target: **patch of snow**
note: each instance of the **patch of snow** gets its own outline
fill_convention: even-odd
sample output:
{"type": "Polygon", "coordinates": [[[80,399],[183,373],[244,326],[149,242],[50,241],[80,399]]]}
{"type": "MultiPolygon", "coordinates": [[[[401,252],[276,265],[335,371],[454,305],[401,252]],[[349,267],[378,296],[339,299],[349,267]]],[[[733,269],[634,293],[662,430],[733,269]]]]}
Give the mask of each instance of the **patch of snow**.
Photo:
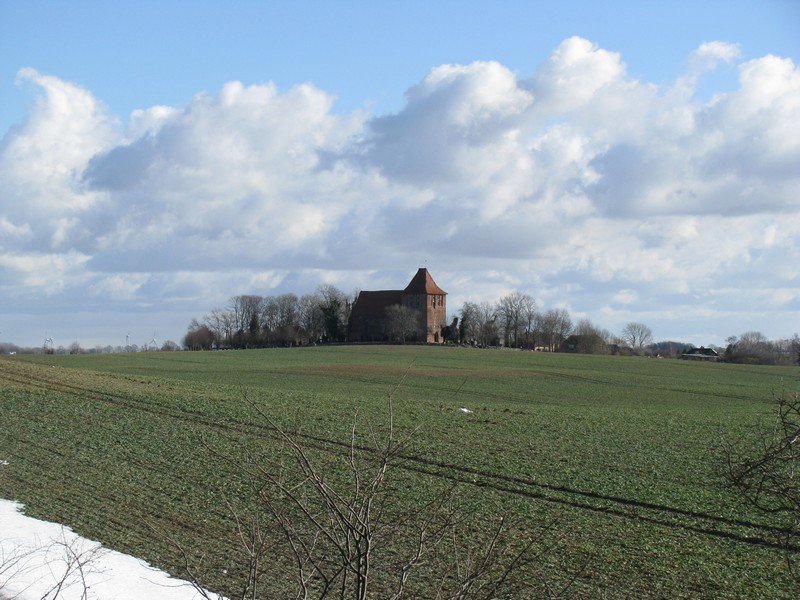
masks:
{"type": "Polygon", "coordinates": [[[5,466],[9,465],[9,462],[6,460],[0,459],[0,466],[5,466]]]}
{"type": "MultiPolygon", "coordinates": [[[[143,560],[105,548],[98,542],[81,537],[65,526],[28,517],[21,513],[23,506],[16,502],[0,499],[0,598],[13,598],[17,600],[133,600],[155,599],[160,600],[197,600],[203,597],[188,582],[174,578],[150,566],[143,560]]],[[[224,600],[222,596],[209,593],[207,597],[224,600]]]]}
{"type": "Polygon", "coordinates": [[[459,407],[459,411],[463,413],[473,413],[473,411],[465,407],[461,407],[460,409],[459,407]]]}

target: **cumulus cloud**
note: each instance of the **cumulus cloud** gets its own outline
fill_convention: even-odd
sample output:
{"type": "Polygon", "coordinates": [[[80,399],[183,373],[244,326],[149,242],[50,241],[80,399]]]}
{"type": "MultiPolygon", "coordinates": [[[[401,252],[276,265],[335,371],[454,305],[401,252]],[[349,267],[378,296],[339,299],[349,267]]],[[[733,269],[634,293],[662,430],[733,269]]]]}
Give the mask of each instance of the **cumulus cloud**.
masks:
{"type": "Polygon", "coordinates": [[[700,305],[720,316],[748,310],[734,300],[754,287],[775,292],[763,305],[784,312],[797,304],[800,210],[800,71],[791,59],[768,56],[741,61],[737,44],[705,41],[687,59],[687,72],[671,84],[657,85],[631,77],[620,54],[576,36],[564,41],[528,75],[518,75],[496,61],[437,66],[407,91],[405,105],[393,115],[334,114],[334,96],[307,83],[282,91],[273,84],[228,83],[216,94],[199,94],[185,106],[156,106],[136,110],[124,120],[111,115],[88,89],[24,68],[17,79],[37,97],[26,120],[7,131],[0,145],[0,286],[7,297],[32,301],[48,288],[79,306],[82,289],[97,302],[123,306],[184,303],[191,296],[210,308],[227,295],[312,286],[330,280],[345,288],[382,286],[427,260],[445,287],[455,287],[451,302],[471,296],[481,300],[518,286],[544,301],[612,320],[660,313],[667,324],[679,308],[700,305]],[[701,74],[722,64],[735,64],[739,86],[701,103],[691,93],[701,74]]]}
{"type": "Polygon", "coordinates": [[[741,52],[739,44],[717,41],[702,43],[696,50],[692,52],[689,58],[690,67],[691,71],[690,75],[697,75],[705,71],[715,68],[720,62],[729,63],[740,57],[741,52]]]}
{"type": "MultiPolygon", "coordinates": [[[[125,269],[136,268],[140,261],[131,259],[131,253],[145,262],[147,271],[159,269],[153,248],[169,254],[170,268],[192,268],[196,261],[228,259],[259,262],[270,257],[300,251],[313,253],[323,251],[318,242],[333,228],[347,207],[339,190],[347,184],[348,174],[334,165],[321,169],[321,153],[335,153],[355,130],[359,119],[342,120],[329,114],[333,98],[310,85],[302,85],[280,94],[272,84],[246,87],[237,81],[225,85],[217,96],[198,96],[182,111],[163,108],[136,113],[134,130],[145,132],[131,142],[95,155],[89,162],[81,180],[91,190],[112,194],[118,201],[108,227],[98,236],[97,246],[127,255],[125,269]],[[139,251],[141,239],[146,239],[149,250],[139,251]]],[[[116,268],[113,259],[102,263],[104,269],[116,268]]]]}
{"type": "Polygon", "coordinates": [[[21,69],[17,76],[17,84],[34,86],[37,91],[36,101],[27,119],[7,132],[0,143],[0,169],[2,220],[8,228],[26,234],[18,236],[17,246],[34,249],[69,249],[83,246],[89,233],[84,226],[84,221],[103,198],[84,189],[80,184],[80,174],[86,163],[93,156],[118,142],[117,123],[88,91],[52,76],[42,75],[32,69],[21,69]]]}
{"type": "Polygon", "coordinates": [[[595,101],[598,94],[609,87],[613,88],[624,82],[626,69],[619,54],[605,50],[585,39],[576,36],[563,41],[537,70],[528,83],[538,96],[538,100],[550,114],[557,113],[562,114],[584,108],[591,102],[595,101]]]}

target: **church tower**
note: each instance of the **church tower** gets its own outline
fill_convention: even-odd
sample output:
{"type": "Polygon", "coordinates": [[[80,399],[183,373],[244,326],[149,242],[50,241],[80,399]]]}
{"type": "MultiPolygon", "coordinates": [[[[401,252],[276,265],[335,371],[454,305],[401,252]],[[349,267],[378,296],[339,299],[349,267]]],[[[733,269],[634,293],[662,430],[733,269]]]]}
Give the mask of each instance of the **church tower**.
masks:
{"type": "Polygon", "coordinates": [[[404,290],[402,301],[403,305],[412,308],[418,313],[417,334],[417,339],[431,343],[443,343],[441,332],[442,328],[447,325],[446,300],[447,293],[437,285],[426,268],[419,268],[417,272],[404,290]]]}

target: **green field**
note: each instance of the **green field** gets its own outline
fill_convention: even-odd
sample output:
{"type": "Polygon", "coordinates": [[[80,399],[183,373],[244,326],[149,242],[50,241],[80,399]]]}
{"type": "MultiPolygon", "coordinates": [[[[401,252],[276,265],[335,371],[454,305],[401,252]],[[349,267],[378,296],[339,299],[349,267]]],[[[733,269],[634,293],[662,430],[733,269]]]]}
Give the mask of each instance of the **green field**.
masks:
{"type": "MultiPolygon", "coordinates": [[[[345,467],[352,422],[386,428],[388,391],[400,383],[392,396],[396,429],[414,437],[393,480],[398,506],[418,504],[451,482],[458,483],[459,507],[478,536],[502,514],[514,516],[513,536],[537,538],[536,549],[549,548],[537,561],[553,585],[578,577],[567,595],[582,597],[795,597],[797,593],[769,522],[725,489],[718,474],[723,443],[739,443],[772,418],[772,394],[800,389],[800,369],[698,363],[630,357],[587,356],[412,346],[341,346],[247,351],[78,356],[15,356],[0,359],[0,460],[0,497],[22,501],[29,515],[69,524],[78,532],[180,575],[181,558],[165,540],[165,532],[206,557],[208,586],[227,592],[237,571],[231,548],[236,538],[221,496],[246,506],[252,494],[246,478],[223,456],[242,460],[273,456],[280,444],[265,417],[303,437],[334,479],[345,467]]],[[[280,577],[271,572],[272,597],[281,597],[280,577]]],[[[270,567],[277,571],[285,567],[278,556],[270,567]]]]}

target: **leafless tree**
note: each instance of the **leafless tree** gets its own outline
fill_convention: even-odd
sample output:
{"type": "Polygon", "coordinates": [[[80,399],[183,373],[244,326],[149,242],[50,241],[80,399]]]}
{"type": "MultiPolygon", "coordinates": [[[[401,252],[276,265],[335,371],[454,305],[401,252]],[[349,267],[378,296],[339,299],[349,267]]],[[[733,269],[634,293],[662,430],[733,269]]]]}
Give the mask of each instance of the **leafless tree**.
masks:
{"type": "Polygon", "coordinates": [[[310,340],[316,341],[322,336],[324,328],[324,315],[321,310],[320,306],[322,302],[322,298],[317,294],[307,294],[300,297],[298,301],[298,320],[299,324],[306,332],[310,340]]]}
{"type": "MultiPolygon", "coordinates": [[[[296,598],[353,598],[384,597],[396,600],[405,597],[426,597],[451,600],[473,598],[530,597],[535,588],[540,596],[559,596],[551,590],[531,548],[541,540],[529,537],[521,545],[513,541],[508,521],[501,517],[480,543],[469,543],[463,515],[458,510],[456,489],[452,486],[423,504],[399,514],[397,489],[390,481],[411,438],[398,439],[393,423],[390,392],[388,426],[382,435],[367,425],[367,445],[359,440],[356,423],[352,427],[346,464],[350,480],[334,478],[297,436],[285,431],[254,406],[278,433],[288,453],[268,463],[252,462],[244,466],[226,458],[249,475],[257,492],[258,506],[253,514],[225,502],[235,522],[246,563],[241,571],[246,574],[235,597],[257,599],[263,592],[260,575],[271,551],[290,558],[296,598]],[[274,527],[283,539],[283,544],[276,548],[274,527]]],[[[210,598],[199,578],[188,566],[190,562],[187,554],[187,576],[201,595],[210,598]]]]}
{"type": "Polygon", "coordinates": [[[542,313],[536,314],[536,328],[538,336],[544,343],[548,350],[552,351],[556,351],[564,340],[570,333],[572,329],[572,322],[567,309],[550,309],[542,313]]]}
{"type": "MultiPolygon", "coordinates": [[[[273,421],[257,403],[248,403],[277,434],[283,450],[269,459],[240,460],[208,450],[251,479],[257,502],[247,508],[224,500],[234,522],[244,559],[241,584],[230,597],[242,600],[263,597],[265,580],[275,581],[275,574],[263,577],[266,565],[277,562],[290,571],[295,599],[338,597],[362,600],[372,596],[393,599],[424,597],[449,600],[537,597],[560,597],[577,580],[578,572],[556,591],[550,584],[540,559],[550,548],[527,530],[523,542],[504,516],[487,527],[488,513],[472,518],[459,507],[460,492],[453,484],[406,509],[399,493],[405,486],[397,481],[412,435],[400,438],[394,427],[393,396],[409,371],[388,394],[387,424],[378,431],[367,422],[364,433],[360,433],[358,416],[353,421],[347,454],[332,456],[308,446],[300,434],[289,432],[273,421]],[[345,468],[331,469],[330,460],[345,468]],[[538,554],[533,551],[534,545],[544,547],[538,554]]],[[[203,571],[193,564],[193,557],[174,540],[169,539],[184,555],[185,575],[203,598],[213,598],[202,583],[203,571]]]]}
{"type": "Polygon", "coordinates": [[[728,345],[724,353],[725,360],[729,362],[756,364],[794,364],[796,357],[793,353],[793,345],[798,341],[786,340],[770,341],[764,334],[758,331],[748,331],[737,337],[733,335],[727,339],[728,345]]]}
{"type": "Polygon", "coordinates": [[[298,300],[297,295],[290,293],[280,295],[275,298],[277,308],[278,322],[279,327],[289,327],[297,324],[298,318],[298,300]]]}
{"type": "Polygon", "coordinates": [[[262,327],[265,332],[275,331],[279,327],[280,317],[280,311],[278,305],[274,296],[268,296],[263,299],[260,318],[262,327]]]}
{"type": "Polygon", "coordinates": [[[417,326],[419,317],[419,313],[411,307],[397,304],[399,305],[392,305],[386,308],[386,315],[389,327],[389,334],[392,339],[403,343],[417,331],[417,326]]]}
{"type": "Polygon", "coordinates": [[[535,346],[534,339],[534,330],[536,318],[536,304],[532,297],[526,296],[523,301],[520,326],[522,334],[522,347],[532,348],[535,346]]]}
{"type": "Polygon", "coordinates": [[[498,334],[497,318],[494,307],[489,303],[484,301],[480,303],[469,302],[465,302],[460,311],[461,323],[462,341],[478,344],[482,346],[487,346],[496,344],[498,339],[498,334]]]}
{"type": "Polygon", "coordinates": [[[642,352],[645,347],[650,344],[653,340],[652,330],[645,324],[637,322],[629,322],[623,329],[621,333],[621,338],[633,352],[642,352]]]}
{"type": "Polygon", "coordinates": [[[180,346],[175,342],[171,340],[167,340],[163,342],[161,347],[161,351],[176,351],[180,350],[180,346]]]}
{"type": "Polygon", "coordinates": [[[789,347],[790,355],[794,364],[800,365],[800,334],[796,333],[789,340],[789,347]]]}
{"type": "Polygon", "coordinates": [[[498,302],[495,310],[499,323],[499,325],[504,337],[504,342],[507,347],[519,347],[521,344],[521,334],[525,325],[526,318],[531,318],[532,314],[535,310],[535,302],[531,296],[515,291],[501,298],[498,302]]]}
{"type": "Polygon", "coordinates": [[[89,577],[98,574],[98,560],[105,549],[95,543],[77,538],[70,539],[62,528],[60,537],[30,548],[20,548],[8,555],[0,554],[0,597],[4,600],[14,600],[20,596],[10,594],[9,590],[17,587],[14,580],[27,579],[32,571],[40,574],[45,571],[51,575],[49,582],[50,586],[41,597],[41,600],[56,600],[63,597],[69,591],[69,597],[77,597],[81,600],[88,600],[90,586],[89,577]]]}
{"type": "Polygon", "coordinates": [[[230,298],[228,311],[233,315],[233,331],[244,332],[248,330],[252,321],[259,318],[262,308],[263,297],[255,295],[240,295],[230,298]]]}
{"type": "Polygon", "coordinates": [[[262,310],[261,317],[264,331],[270,344],[292,344],[295,340],[295,331],[300,317],[298,307],[298,298],[293,294],[282,294],[278,296],[267,296],[262,303],[262,310]]]}
{"type": "Polygon", "coordinates": [[[320,309],[322,311],[324,319],[324,330],[328,341],[339,341],[345,339],[347,327],[351,312],[357,293],[349,296],[335,286],[330,284],[317,286],[316,294],[321,298],[320,309]]]}
{"type": "Polygon", "coordinates": [[[186,334],[183,340],[183,346],[190,350],[210,350],[214,342],[214,334],[208,326],[204,324],[200,324],[196,319],[192,319],[186,334]]]}
{"type": "Polygon", "coordinates": [[[588,319],[585,318],[578,321],[574,328],[572,333],[575,338],[576,351],[580,353],[591,354],[602,354],[608,352],[608,346],[612,338],[611,334],[606,330],[596,326],[588,319]]]}
{"type": "Polygon", "coordinates": [[[230,345],[236,330],[235,325],[236,321],[235,316],[232,312],[218,309],[211,310],[213,311],[204,317],[204,323],[213,333],[216,341],[219,346],[223,346],[230,345]]]}
{"type": "Polygon", "coordinates": [[[744,500],[774,520],[776,525],[783,531],[783,541],[787,549],[786,557],[792,573],[800,586],[800,569],[793,559],[796,555],[788,550],[793,547],[800,538],[800,393],[783,392],[776,399],[776,422],[774,426],[758,433],[754,443],[750,448],[742,449],[741,444],[730,443],[725,447],[726,479],[741,495],[744,500]]]}

